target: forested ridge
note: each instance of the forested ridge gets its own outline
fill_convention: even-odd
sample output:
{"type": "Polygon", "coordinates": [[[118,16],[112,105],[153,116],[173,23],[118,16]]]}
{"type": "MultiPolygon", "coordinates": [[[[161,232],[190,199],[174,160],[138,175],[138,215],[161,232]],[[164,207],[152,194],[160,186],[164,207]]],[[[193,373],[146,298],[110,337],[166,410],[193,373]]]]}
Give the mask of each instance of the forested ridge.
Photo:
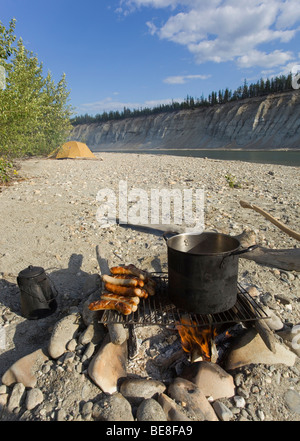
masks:
{"type": "Polygon", "coordinates": [[[87,114],[74,117],[70,120],[73,126],[81,124],[97,123],[104,122],[111,120],[118,120],[126,118],[150,115],[162,113],[171,112],[188,109],[193,109],[201,107],[206,107],[252,98],[264,96],[275,93],[279,93],[293,90],[292,83],[292,73],[287,76],[283,75],[268,79],[262,78],[255,83],[248,84],[245,80],[243,85],[239,87],[234,91],[228,89],[211,92],[207,97],[194,98],[188,95],[185,100],[181,102],[173,101],[168,104],[162,104],[152,108],[147,107],[133,110],[124,107],[123,111],[115,111],[105,112],[92,116],[87,114]]]}

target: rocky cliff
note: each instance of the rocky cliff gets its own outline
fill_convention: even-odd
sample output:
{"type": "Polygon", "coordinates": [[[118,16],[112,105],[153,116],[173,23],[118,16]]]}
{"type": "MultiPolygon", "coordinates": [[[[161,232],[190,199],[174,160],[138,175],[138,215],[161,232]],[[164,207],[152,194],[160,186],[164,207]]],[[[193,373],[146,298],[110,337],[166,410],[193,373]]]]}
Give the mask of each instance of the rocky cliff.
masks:
{"type": "Polygon", "coordinates": [[[75,126],[72,132],[72,139],[86,142],[91,149],[95,151],[121,149],[150,149],[154,148],[169,149],[212,149],[216,148],[239,149],[300,149],[300,91],[294,91],[249,99],[206,108],[202,108],[131,118],[100,123],[87,124],[75,126]]]}

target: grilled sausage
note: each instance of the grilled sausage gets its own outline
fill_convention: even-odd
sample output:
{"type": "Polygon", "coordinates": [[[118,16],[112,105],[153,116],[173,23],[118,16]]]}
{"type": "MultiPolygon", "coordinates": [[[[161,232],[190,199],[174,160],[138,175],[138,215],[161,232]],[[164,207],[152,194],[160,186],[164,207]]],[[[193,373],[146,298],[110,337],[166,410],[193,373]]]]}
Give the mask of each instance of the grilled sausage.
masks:
{"type": "Polygon", "coordinates": [[[134,278],[119,278],[107,275],[103,275],[102,278],[103,281],[108,283],[123,286],[132,286],[136,287],[138,284],[138,280],[134,278]]]}
{"type": "Polygon", "coordinates": [[[120,295],[109,293],[104,293],[102,294],[101,295],[101,300],[106,300],[110,301],[111,300],[124,303],[128,305],[132,308],[132,312],[134,312],[137,310],[138,304],[140,301],[141,300],[137,297],[122,296],[120,295]]]}
{"type": "Polygon", "coordinates": [[[155,287],[151,284],[148,282],[144,285],[144,290],[151,296],[155,295],[155,287]]]}
{"type": "Polygon", "coordinates": [[[132,272],[130,273],[138,277],[143,280],[146,280],[147,278],[148,277],[146,272],[137,268],[135,265],[131,264],[129,266],[128,264],[128,269],[132,272]]]}
{"type": "Polygon", "coordinates": [[[133,275],[136,276],[142,280],[144,280],[148,277],[147,276],[146,272],[139,269],[135,266],[135,265],[131,264],[127,266],[122,266],[114,267],[110,268],[110,272],[113,274],[133,275]]]}
{"type": "Polygon", "coordinates": [[[131,275],[133,275],[132,274],[128,268],[127,266],[118,266],[110,268],[110,272],[113,274],[114,274],[131,275]]]}
{"type": "Polygon", "coordinates": [[[112,300],[99,300],[94,302],[93,302],[89,305],[89,309],[93,311],[100,310],[107,310],[105,309],[115,310],[125,315],[128,315],[132,313],[132,307],[127,304],[120,302],[119,302],[112,300]]]}
{"type": "Polygon", "coordinates": [[[111,292],[115,294],[121,295],[134,296],[139,296],[140,292],[140,289],[138,288],[128,286],[124,286],[116,285],[109,283],[105,283],[105,285],[104,285],[106,290],[111,292]]]}
{"type": "Polygon", "coordinates": [[[109,269],[113,275],[113,277],[118,278],[130,278],[130,274],[131,275],[135,276],[138,280],[138,285],[141,287],[145,286],[142,283],[151,285],[154,289],[156,283],[150,276],[147,272],[139,269],[132,264],[126,266],[113,267],[109,269]]]}
{"type": "MultiPolygon", "coordinates": [[[[136,285],[135,286],[143,287],[144,285],[144,281],[135,276],[122,274],[116,274],[111,277],[114,279],[130,279],[131,281],[135,280],[136,281],[136,285]]],[[[120,284],[122,283],[117,283],[116,281],[116,284],[120,284]]]]}

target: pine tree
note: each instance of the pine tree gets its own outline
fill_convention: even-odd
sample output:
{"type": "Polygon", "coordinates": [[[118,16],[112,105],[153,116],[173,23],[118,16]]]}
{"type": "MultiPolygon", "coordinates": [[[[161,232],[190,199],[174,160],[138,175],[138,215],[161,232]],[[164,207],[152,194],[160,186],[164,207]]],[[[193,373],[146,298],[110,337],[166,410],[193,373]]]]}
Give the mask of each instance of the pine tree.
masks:
{"type": "Polygon", "coordinates": [[[260,79],[259,88],[259,95],[265,95],[266,87],[265,82],[263,78],[260,79]]]}
{"type": "Polygon", "coordinates": [[[229,101],[231,97],[231,93],[228,88],[226,88],[224,93],[223,102],[225,103],[229,101]]]}
{"type": "Polygon", "coordinates": [[[243,99],[248,98],[249,95],[248,86],[246,79],[244,81],[243,89],[241,93],[241,98],[243,99]]]}

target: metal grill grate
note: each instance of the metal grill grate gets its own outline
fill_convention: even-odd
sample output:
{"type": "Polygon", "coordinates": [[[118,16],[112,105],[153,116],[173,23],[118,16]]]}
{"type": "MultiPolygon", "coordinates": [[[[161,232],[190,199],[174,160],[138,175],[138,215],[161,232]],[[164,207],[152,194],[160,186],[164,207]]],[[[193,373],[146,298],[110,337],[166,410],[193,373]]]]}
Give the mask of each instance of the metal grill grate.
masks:
{"type": "Polygon", "coordinates": [[[125,325],[137,325],[144,326],[155,325],[168,326],[181,324],[182,325],[197,327],[213,326],[227,323],[253,321],[268,318],[266,313],[242,286],[238,284],[237,302],[231,309],[220,313],[203,315],[190,313],[176,307],[171,303],[167,296],[168,286],[168,278],[166,273],[155,273],[152,277],[156,282],[157,288],[155,297],[150,296],[146,299],[141,299],[139,306],[136,312],[126,316],[112,310],[105,310],[101,318],[100,322],[104,324],[115,323],[121,323],[125,325]]]}

